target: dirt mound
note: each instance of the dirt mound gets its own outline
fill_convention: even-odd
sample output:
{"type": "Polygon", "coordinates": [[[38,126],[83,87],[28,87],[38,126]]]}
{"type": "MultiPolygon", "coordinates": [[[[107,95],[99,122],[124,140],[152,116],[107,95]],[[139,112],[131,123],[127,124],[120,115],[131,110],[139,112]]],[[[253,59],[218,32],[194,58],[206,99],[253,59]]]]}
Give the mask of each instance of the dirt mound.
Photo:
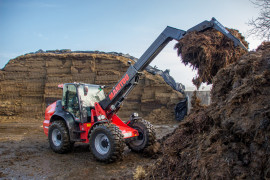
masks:
{"type": "Polygon", "coordinates": [[[162,157],[152,169],[152,171],[148,174],[148,178],[169,179],[270,179],[270,85],[270,42],[262,44],[255,52],[251,52],[242,57],[240,60],[219,71],[213,80],[212,97],[212,104],[207,107],[201,106],[197,106],[193,111],[180,125],[173,135],[166,140],[163,145],[163,153],[162,157]]]}
{"type": "MultiPolygon", "coordinates": [[[[238,60],[246,51],[239,47],[234,47],[233,41],[228,38],[218,31],[214,29],[209,29],[203,32],[191,32],[184,36],[174,47],[178,50],[178,55],[181,56],[182,62],[186,65],[190,65],[193,69],[197,69],[198,73],[197,77],[193,81],[194,85],[198,87],[204,82],[211,85],[213,77],[217,74],[218,70],[238,60]]],[[[233,35],[240,39],[243,44],[248,48],[248,44],[242,35],[236,30],[232,29],[228,29],[233,35]]]]}
{"type": "Polygon", "coordinates": [[[175,115],[174,109],[165,107],[164,106],[162,107],[154,110],[150,113],[149,113],[147,117],[144,118],[155,124],[169,124],[169,121],[172,121],[167,117],[174,117],[175,115]]]}

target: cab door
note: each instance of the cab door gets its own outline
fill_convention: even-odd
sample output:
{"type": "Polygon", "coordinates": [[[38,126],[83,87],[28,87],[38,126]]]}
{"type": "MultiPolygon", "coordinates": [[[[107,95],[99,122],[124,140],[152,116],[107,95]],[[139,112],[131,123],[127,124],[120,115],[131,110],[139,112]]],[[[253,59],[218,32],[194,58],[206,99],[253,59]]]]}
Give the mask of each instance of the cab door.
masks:
{"type": "Polygon", "coordinates": [[[80,121],[80,117],[81,115],[80,110],[80,106],[78,96],[77,89],[75,85],[73,84],[65,84],[63,88],[63,93],[62,106],[63,106],[65,111],[69,112],[74,115],[76,121],[80,121]]]}

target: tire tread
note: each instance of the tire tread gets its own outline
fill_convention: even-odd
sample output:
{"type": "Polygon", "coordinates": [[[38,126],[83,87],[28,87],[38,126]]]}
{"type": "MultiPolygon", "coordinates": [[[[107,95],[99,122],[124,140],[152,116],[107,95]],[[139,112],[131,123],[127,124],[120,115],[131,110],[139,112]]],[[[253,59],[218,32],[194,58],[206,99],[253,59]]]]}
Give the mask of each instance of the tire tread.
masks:
{"type": "MultiPolygon", "coordinates": [[[[142,148],[131,147],[133,146],[129,144],[131,143],[127,143],[127,146],[133,151],[138,152],[142,152],[148,147],[152,145],[156,142],[156,135],[155,130],[153,126],[149,121],[143,119],[139,119],[137,120],[136,120],[132,123],[134,124],[138,123],[142,123],[146,128],[146,133],[148,134],[148,138],[146,143],[144,147],[142,148]]],[[[131,126],[132,128],[132,125],[131,126]]]]}
{"type": "Polygon", "coordinates": [[[119,128],[113,124],[106,123],[104,124],[99,124],[94,127],[91,131],[89,135],[90,145],[90,149],[93,154],[97,160],[109,163],[113,162],[119,159],[122,159],[122,155],[124,150],[125,144],[124,145],[123,135],[119,128]],[[112,151],[108,157],[104,158],[99,157],[99,155],[96,155],[95,152],[92,151],[91,145],[92,141],[91,139],[91,135],[96,129],[100,129],[98,128],[103,128],[105,131],[105,129],[111,133],[112,134],[112,138],[114,142],[110,144],[114,144],[114,147],[112,147],[112,151]]]}
{"type": "Polygon", "coordinates": [[[72,147],[72,143],[70,141],[69,132],[67,127],[65,123],[66,122],[64,122],[60,120],[55,120],[51,125],[49,129],[49,134],[48,138],[50,146],[54,152],[62,154],[71,151],[72,147]],[[62,134],[62,144],[60,148],[55,147],[52,141],[50,136],[50,132],[54,127],[58,128],[62,134]]]}

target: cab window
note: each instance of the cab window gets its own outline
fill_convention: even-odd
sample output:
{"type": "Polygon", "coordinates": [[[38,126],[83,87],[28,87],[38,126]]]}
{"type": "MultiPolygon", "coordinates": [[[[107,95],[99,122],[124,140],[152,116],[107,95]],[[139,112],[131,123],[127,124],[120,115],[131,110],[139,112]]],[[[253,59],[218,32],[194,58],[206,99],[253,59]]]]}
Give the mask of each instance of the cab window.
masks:
{"type": "Polygon", "coordinates": [[[63,90],[63,94],[62,105],[66,111],[67,111],[73,114],[74,116],[79,118],[80,117],[79,104],[77,93],[75,85],[64,85],[63,90]]]}

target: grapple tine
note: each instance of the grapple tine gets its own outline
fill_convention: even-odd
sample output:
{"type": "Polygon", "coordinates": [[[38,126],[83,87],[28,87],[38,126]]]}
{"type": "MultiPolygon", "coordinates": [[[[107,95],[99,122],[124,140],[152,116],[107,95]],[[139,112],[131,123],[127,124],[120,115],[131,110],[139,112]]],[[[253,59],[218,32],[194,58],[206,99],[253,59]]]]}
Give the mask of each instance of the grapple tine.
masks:
{"type": "Polygon", "coordinates": [[[211,27],[219,31],[225,35],[227,37],[233,41],[235,46],[239,46],[243,48],[244,50],[248,51],[248,50],[243,44],[240,40],[233,35],[220,23],[213,17],[211,21],[209,21],[213,23],[213,27],[211,27]]]}
{"type": "Polygon", "coordinates": [[[211,20],[212,21],[204,21],[201,23],[193,27],[188,30],[187,29],[187,34],[188,32],[197,31],[203,31],[209,28],[213,28],[217,30],[233,41],[235,47],[238,46],[242,47],[244,50],[248,51],[248,50],[239,39],[234,36],[220,23],[213,17],[211,20]]]}

